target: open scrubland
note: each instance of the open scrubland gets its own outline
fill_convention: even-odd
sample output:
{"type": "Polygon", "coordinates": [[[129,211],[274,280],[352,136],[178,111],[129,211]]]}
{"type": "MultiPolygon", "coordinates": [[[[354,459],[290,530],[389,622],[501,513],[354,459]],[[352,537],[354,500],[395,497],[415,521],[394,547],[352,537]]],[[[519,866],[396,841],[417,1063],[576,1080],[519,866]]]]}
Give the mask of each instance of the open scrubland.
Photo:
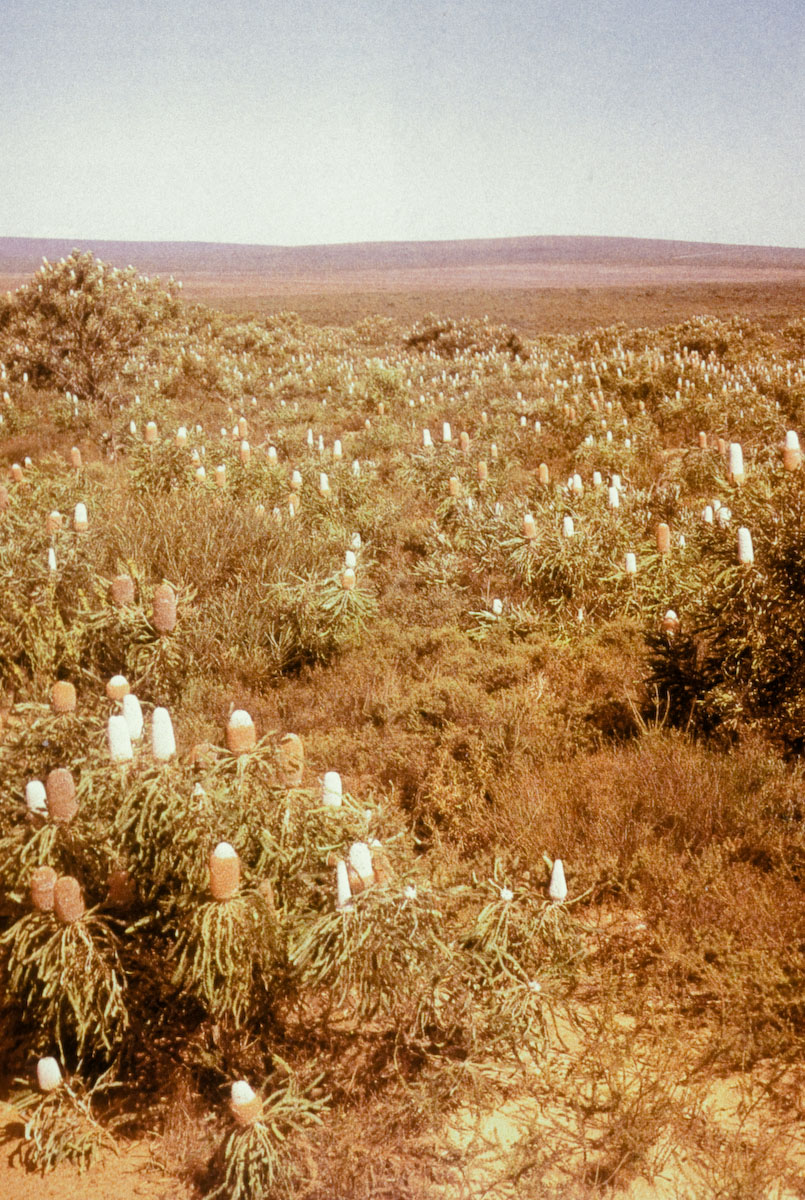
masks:
{"type": "Polygon", "coordinates": [[[9,1177],[8,1195],[66,1195],[75,1165],[93,1167],[76,1194],[91,1197],[95,1170],[147,1143],[164,1174],[141,1183],[154,1193],[225,1200],[637,1196],[728,1198],[805,1197],[805,778],[805,478],[796,434],[805,431],[805,320],[793,312],[599,327],[532,338],[495,318],[421,315],[414,321],[368,316],[349,326],[305,323],[296,313],[234,315],[187,301],[179,287],[77,253],[43,268],[0,303],[0,700],[1,1065],[12,1116],[6,1132],[20,1167],[55,1171],[36,1193],[21,1173],[9,1177]]]}

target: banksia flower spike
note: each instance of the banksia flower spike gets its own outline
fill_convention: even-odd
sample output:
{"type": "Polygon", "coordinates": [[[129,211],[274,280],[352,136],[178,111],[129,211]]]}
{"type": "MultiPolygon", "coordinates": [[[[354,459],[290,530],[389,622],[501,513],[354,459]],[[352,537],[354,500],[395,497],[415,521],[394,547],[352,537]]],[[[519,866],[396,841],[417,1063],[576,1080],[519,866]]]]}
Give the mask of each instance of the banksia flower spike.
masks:
{"type": "Polygon", "coordinates": [[[107,724],[107,736],[111,762],[118,763],[132,761],[133,753],[131,738],[128,723],[122,714],[117,714],[109,717],[107,724]]]}
{"type": "Polygon", "coordinates": [[[548,898],[555,903],[561,903],[565,901],[568,893],[563,866],[562,860],[556,859],[553,863],[548,889],[548,898]]]}
{"type": "Polygon", "coordinates": [[[54,903],[53,910],[57,920],[63,924],[72,924],[79,920],[83,917],[86,910],[81,887],[78,881],[70,876],[64,876],[56,880],[54,887],[54,903]]]}
{"type": "Polygon", "coordinates": [[[36,1071],[38,1089],[45,1094],[56,1090],[62,1085],[63,1079],[61,1070],[56,1059],[52,1057],[43,1057],[38,1060],[36,1071]]]}
{"type": "Polygon", "coordinates": [[[176,625],[177,617],[176,598],[173,589],[167,584],[162,584],[155,590],[152,613],[152,624],[159,634],[166,634],[172,632],[176,625]]]}
{"type": "Polygon", "coordinates": [[[802,459],[799,437],[795,431],[787,431],[785,437],[785,443],[783,453],[783,461],[784,469],[788,471],[795,471],[799,469],[802,459]]]}
{"type": "Polygon", "coordinates": [[[241,463],[245,466],[250,462],[251,454],[250,443],[245,439],[240,442],[239,455],[241,463]]]}
{"type": "Polygon", "coordinates": [[[53,821],[63,824],[68,824],[75,816],[78,810],[78,805],[75,783],[69,771],[64,768],[55,768],[48,774],[45,784],[48,814],[53,821]]]}
{"type": "Polygon", "coordinates": [[[678,631],[680,623],[677,615],[674,610],[670,609],[665,614],[662,623],[662,628],[667,634],[672,635],[678,631]]]}
{"type": "Polygon", "coordinates": [[[544,462],[539,464],[538,473],[538,477],[540,485],[547,485],[550,481],[550,475],[548,466],[544,462]]]}
{"type": "Polygon", "coordinates": [[[63,528],[63,519],[62,514],[57,510],[53,510],[48,516],[46,520],[46,532],[51,535],[59,531],[63,528]]]}
{"type": "Polygon", "coordinates": [[[698,434],[698,444],[700,449],[706,450],[708,447],[708,442],[707,433],[704,431],[700,431],[698,434]]]}
{"type": "Polygon", "coordinates": [[[240,860],[234,848],[228,843],[222,842],[217,845],[210,858],[210,891],[215,900],[228,900],[237,894],[240,884],[240,860]]]}
{"type": "Polygon", "coordinates": [[[71,466],[76,469],[80,469],[82,466],[82,455],[80,449],[76,446],[72,446],[70,454],[71,462],[71,466]]]}
{"type": "Polygon", "coordinates": [[[659,523],[656,529],[656,544],[658,553],[662,555],[668,554],[671,548],[670,539],[670,529],[667,523],[659,523]]]}
{"type": "Polygon", "coordinates": [[[740,563],[744,565],[752,565],[754,562],[754,554],[751,534],[748,528],[741,526],[738,530],[738,558],[740,563]]]}
{"type": "Polygon", "coordinates": [[[283,784],[287,787],[298,787],[302,783],[304,768],[304,748],[301,738],[293,733],[287,733],[282,738],[278,749],[279,769],[283,784]]]}
{"type": "Polygon", "coordinates": [[[533,515],[530,513],[526,513],[523,518],[523,537],[528,540],[532,540],[536,538],[537,532],[536,524],[533,515]]]}
{"type": "Polygon", "coordinates": [[[729,444],[729,473],[730,479],[734,484],[739,485],[743,483],[745,479],[744,463],[741,443],[733,442],[729,444]]]}
{"type": "Polygon", "coordinates": [[[636,574],[637,567],[636,562],[636,555],[632,552],[627,552],[625,555],[625,569],[626,573],[632,575],[636,574]]]}
{"type": "Polygon", "coordinates": [[[145,425],[144,436],[146,443],[153,444],[157,441],[158,435],[158,429],[156,424],[154,421],[150,421],[145,425]]]}
{"type": "Polygon", "coordinates": [[[242,1126],[249,1126],[255,1123],[260,1117],[262,1113],[262,1101],[245,1080],[238,1080],[231,1085],[230,1109],[236,1122],[242,1126]]]}
{"type": "Polygon", "coordinates": [[[369,888],[375,881],[375,876],[372,859],[372,853],[368,844],[361,842],[356,842],[350,847],[348,863],[356,873],[360,881],[362,889],[369,888]]]}
{"type": "Polygon", "coordinates": [[[113,701],[120,701],[130,692],[130,686],[127,679],[121,675],[115,675],[109,679],[106,685],[106,694],[109,700],[113,701]]]}
{"type": "Polygon", "coordinates": [[[86,532],[88,528],[88,518],[86,506],[82,501],[75,504],[73,526],[76,533],[86,532]]]}
{"type": "Polygon", "coordinates": [[[38,779],[28,781],[25,792],[26,806],[29,813],[36,815],[42,815],[46,816],[48,813],[47,796],[44,784],[38,779]]]}
{"type": "Polygon", "coordinates": [[[347,910],[352,908],[351,901],[352,897],[352,893],[349,880],[348,866],[345,860],[339,860],[336,866],[336,881],[337,907],[342,910],[347,910]]]}
{"type": "Polygon", "coordinates": [[[167,709],[163,707],[156,707],[152,716],[152,753],[154,758],[159,761],[167,761],[176,754],[176,745],[174,732],[170,715],[167,709]]]}
{"type": "Polygon", "coordinates": [[[137,742],[142,736],[143,730],[143,716],[141,706],[137,697],[130,692],[122,698],[122,713],[128,727],[130,739],[137,742]]]}
{"type": "Polygon", "coordinates": [[[51,688],[51,705],[54,713],[61,714],[69,713],[75,711],[76,705],[76,691],[74,685],[68,681],[59,681],[51,688]]]}
{"type": "Polygon", "coordinates": [[[256,743],[256,730],[251,716],[244,710],[236,710],[230,715],[226,730],[226,740],[227,748],[234,754],[240,754],[245,753],[253,749],[256,743]]]}
{"type": "Polygon", "coordinates": [[[32,903],[39,912],[48,912],[53,910],[54,904],[54,889],[58,877],[56,872],[52,867],[45,865],[37,868],[32,872],[30,890],[32,903]]]}
{"type": "Polygon", "coordinates": [[[347,568],[342,572],[341,579],[341,585],[344,590],[348,591],[354,589],[356,582],[356,576],[355,571],[351,568],[347,568]]]}
{"type": "Polygon", "coordinates": [[[342,794],[343,796],[341,776],[338,772],[330,771],[325,774],[323,782],[322,797],[322,805],[328,807],[340,807],[342,803],[342,794]]]}

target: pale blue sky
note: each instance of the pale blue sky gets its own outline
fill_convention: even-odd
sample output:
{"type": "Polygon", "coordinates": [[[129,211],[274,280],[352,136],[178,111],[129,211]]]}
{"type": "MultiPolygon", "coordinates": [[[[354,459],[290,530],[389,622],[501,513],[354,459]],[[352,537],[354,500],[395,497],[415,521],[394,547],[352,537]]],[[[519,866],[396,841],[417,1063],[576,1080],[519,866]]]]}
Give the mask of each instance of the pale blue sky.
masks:
{"type": "Polygon", "coordinates": [[[0,0],[0,236],[219,241],[292,244],[553,234],[594,234],[805,246],[805,0],[460,0],[248,0],[0,0]]]}

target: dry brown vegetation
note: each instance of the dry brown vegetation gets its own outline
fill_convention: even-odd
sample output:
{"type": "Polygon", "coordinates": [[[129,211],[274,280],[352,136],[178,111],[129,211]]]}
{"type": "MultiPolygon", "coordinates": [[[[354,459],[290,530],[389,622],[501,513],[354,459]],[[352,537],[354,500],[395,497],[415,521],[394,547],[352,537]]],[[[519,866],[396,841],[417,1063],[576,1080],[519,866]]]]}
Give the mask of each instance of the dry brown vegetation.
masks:
{"type": "MultiPolygon", "coordinates": [[[[94,1127],[62,1099],[48,1107],[31,1090],[38,1056],[55,1054],[102,1129],[122,1139],[154,1138],[155,1156],[193,1194],[359,1200],[402,1198],[804,1197],[805,787],[801,762],[803,472],[782,470],[784,431],[805,428],[805,333],[793,289],[745,296],[755,319],[695,318],[703,295],[658,293],[653,321],[607,293],[598,329],[533,339],[527,322],[475,319],[470,295],[460,322],[415,311],[334,328],[309,314],[241,317],[187,304],[156,284],[83,261],[48,267],[0,310],[4,483],[0,610],[2,918],[2,1064],[17,1113],[37,1113],[27,1141],[12,1143],[32,1168],[75,1156],[64,1129],[95,1150],[94,1127]],[[179,754],[155,764],[145,742],[125,771],[109,762],[105,682],[124,673],[146,712],[169,707],[179,754]],[[91,949],[79,960],[63,930],[60,966],[46,957],[29,897],[30,872],[44,862],[80,880],[91,911],[75,925],[91,949]],[[333,861],[370,832],[384,843],[394,877],[354,897],[354,912],[337,911],[333,861]],[[258,1084],[278,1123],[249,1166],[225,1102],[232,1081],[258,1084]],[[67,828],[26,811],[25,783],[67,765],[78,780],[79,813],[67,828]],[[235,845],[245,873],[232,900],[209,899],[207,856],[221,840],[235,845]],[[290,730],[305,741],[304,785],[289,790],[278,777],[277,739],[290,730]],[[251,713],[259,742],[241,758],[222,748],[231,708],[251,713]],[[151,620],[151,597],[165,579],[177,591],[176,629],[160,637],[151,620]],[[336,834],[320,804],[322,775],[339,770],[347,798],[336,834]],[[77,713],[56,717],[47,701],[57,678],[77,685],[77,713]],[[136,602],[120,610],[108,603],[108,580],[124,571],[135,579],[136,602]],[[748,478],[731,482],[716,438],[743,444],[748,478]],[[109,875],[126,866],[135,889],[120,909],[110,900],[109,875]],[[734,541],[738,524],[752,528],[757,563],[740,568],[734,541]],[[545,899],[554,859],[565,863],[567,902],[545,899]],[[357,587],[345,590],[339,576],[355,533],[357,587]],[[246,417],[252,458],[244,465],[232,429],[246,417]],[[703,523],[702,508],[720,498],[732,523],[703,523]],[[54,979],[72,988],[69,1011],[54,1012],[54,979]],[[673,527],[672,553],[656,554],[657,522],[673,527]],[[86,535],[69,528],[77,501],[90,509],[86,535]],[[293,468],[302,474],[297,515],[287,509],[293,468]],[[607,480],[622,481],[618,510],[607,507],[607,480]],[[677,632],[662,628],[669,607],[682,618],[677,632]],[[63,530],[46,530],[51,510],[65,514],[63,530]],[[538,529],[533,544],[522,533],[526,510],[538,529]],[[625,552],[637,553],[637,576],[624,574],[625,552]]],[[[560,322],[571,292],[547,298],[560,322]]]]}

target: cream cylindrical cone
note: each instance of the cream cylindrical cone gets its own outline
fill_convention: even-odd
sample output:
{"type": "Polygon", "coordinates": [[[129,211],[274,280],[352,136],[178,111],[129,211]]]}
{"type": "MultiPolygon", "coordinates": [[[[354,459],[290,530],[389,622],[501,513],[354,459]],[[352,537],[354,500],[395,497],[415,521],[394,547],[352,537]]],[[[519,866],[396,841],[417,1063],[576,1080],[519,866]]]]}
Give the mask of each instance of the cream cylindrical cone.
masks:
{"type": "Polygon", "coordinates": [[[714,521],[713,509],[711,505],[706,505],[702,513],[702,518],[703,522],[712,525],[714,521]]]}
{"type": "Polygon", "coordinates": [[[458,476],[451,476],[449,480],[449,496],[455,497],[459,495],[460,487],[460,482],[458,476]]]}
{"type": "Polygon", "coordinates": [[[156,443],[158,435],[158,429],[156,423],[150,420],[145,426],[144,435],[145,441],[150,444],[156,443]]]}
{"type": "Polygon", "coordinates": [[[213,898],[217,900],[224,900],[232,898],[239,891],[240,879],[240,860],[234,848],[229,843],[223,842],[217,845],[210,858],[210,888],[213,898]]]}
{"type": "Polygon", "coordinates": [[[72,467],[78,469],[82,468],[82,457],[80,449],[76,446],[72,446],[70,454],[72,467]]]}
{"type": "Polygon", "coordinates": [[[45,784],[48,811],[50,818],[58,823],[68,824],[74,817],[78,810],[75,783],[69,771],[64,768],[56,768],[48,774],[45,784]]]}
{"type": "Polygon", "coordinates": [[[286,787],[297,787],[301,785],[304,771],[304,748],[301,738],[293,733],[286,733],[281,740],[278,751],[279,768],[282,781],[286,787]]]}
{"type": "Polygon", "coordinates": [[[627,552],[625,555],[625,567],[626,573],[632,575],[636,574],[636,555],[632,552],[627,552]]]}
{"type": "Polygon", "coordinates": [[[27,810],[31,813],[37,815],[48,815],[48,810],[45,785],[39,780],[33,779],[26,784],[25,797],[27,810]]]}
{"type": "Polygon", "coordinates": [[[163,707],[158,707],[153,710],[152,721],[152,753],[154,758],[159,761],[167,761],[176,754],[176,742],[171,718],[168,710],[163,707]]]}
{"type": "Polygon", "coordinates": [[[128,727],[130,737],[133,743],[142,737],[144,724],[142,710],[139,700],[133,693],[127,693],[122,700],[122,713],[128,727]]]}
{"type": "Polygon", "coordinates": [[[736,484],[740,484],[744,482],[745,478],[743,454],[741,443],[733,442],[729,446],[729,475],[732,482],[736,484]]]}
{"type": "Polygon", "coordinates": [[[563,535],[565,538],[569,538],[573,537],[575,532],[574,527],[574,522],[572,517],[566,514],[563,518],[563,535]]]}
{"type": "Polygon", "coordinates": [[[30,890],[32,903],[37,910],[43,912],[52,911],[54,906],[54,889],[58,877],[56,871],[50,866],[45,865],[37,868],[32,872],[30,890]]]}
{"type": "Polygon", "coordinates": [[[290,486],[293,490],[297,490],[301,489],[303,481],[302,476],[298,469],[294,469],[292,473],[290,486]]]}
{"type": "Polygon", "coordinates": [[[528,540],[533,540],[537,534],[535,519],[531,513],[526,513],[523,518],[523,537],[528,540]]]}
{"type": "Polygon", "coordinates": [[[239,455],[241,463],[245,466],[249,463],[251,456],[251,451],[249,442],[245,439],[240,442],[239,455]]]}
{"type": "Polygon", "coordinates": [[[256,743],[256,730],[250,714],[244,710],[235,710],[229,718],[226,730],[226,740],[227,748],[234,754],[240,754],[245,753],[253,749],[256,743]]]}
{"type": "Polygon", "coordinates": [[[85,532],[88,528],[88,517],[86,505],[82,502],[78,502],[75,506],[74,512],[73,527],[76,532],[85,532]]]}
{"type": "Polygon", "coordinates": [[[172,632],[176,626],[177,616],[176,596],[169,584],[162,584],[155,590],[152,613],[152,624],[159,634],[166,634],[172,632]]]}
{"type": "Polygon", "coordinates": [[[802,459],[800,444],[798,434],[793,429],[786,432],[783,454],[783,461],[784,469],[788,471],[795,471],[799,469],[802,459]]]}
{"type": "Polygon", "coordinates": [[[342,794],[343,796],[341,776],[338,772],[330,771],[325,774],[323,782],[322,799],[322,805],[330,807],[340,807],[342,803],[342,794]]]}
{"type": "Polygon", "coordinates": [[[469,434],[465,431],[460,432],[460,448],[464,453],[468,453],[470,448],[470,441],[469,434]]]}
{"type": "Polygon", "coordinates": [[[126,606],[134,603],[135,593],[135,587],[133,578],[128,575],[119,575],[112,580],[110,590],[110,596],[113,603],[118,606],[126,606]]]}
{"type": "Polygon", "coordinates": [[[486,482],[488,478],[488,466],[486,460],[480,460],[477,467],[478,479],[480,483],[486,482]]]}
{"type": "Polygon", "coordinates": [[[668,524],[663,522],[657,525],[656,532],[656,540],[657,550],[659,554],[664,555],[669,553],[671,548],[670,531],[668,524]]]}
{"type": "Polygon", "coordinates": [[[106,685],[106,694],[109,700],[114,701],[122,700],[130,691],[130,686],[127,679],[122,675],[115,675],[109,679],[106,685]]]}
{"type": "Polygon", "coordinates": [[[63,528],[63,518],[61,513],[57,510],[53,510],[48,516],[46,520],[46,532],[51,535],[59,531],[63,528]]]}
{"type": "Polygon", "coordinates": [[[76,692],[75,687],[70,681],[59,681],[53,685],[51,692],[51,705],[55,713],[62,714],[73,712],[76,707],[76,692]]]}
{"type": "Polygon", "coordinates": [[[260,1117],[262,1113],[262,1101],[245,1080],[233,1082],[231,1089],[230,1108],[237,1123],[245,1127],[254,1124],[260,1117]]]}
{"type": "Polygon", "coordinates": [[[54,913],[58,921],[64,924],[71,924],[82,918],[85,912],[85,905],[81,888],[77,880],[70,876],[64,876],[56,880],[54,887],[54,913]]]}
{"type": "Polygon", "coordinates": [[[214,475],[216,485],[222,488],[226,485],[226,468],[224,464],[220,464],[215,468],[214,475]]]}
{"type": "Polygon", "coordinates": [[[443,422],[442,437],[443,442],[446,443],[450,442],[452,440],[452,436],[451,427],[449,422],[443,422]]]}
{"type": "Polygon", "coordinates": [[[700,449],[708,449],[708,442],[707,433],[704,431],[700,431],[698,435],[698,443],[700,449]]]}
{"type": "Polygon", "coordinates": [[[363,842],[356,842],[350,847],[349,856],[349,863],[356,872],[365,886],[372,884],[375,880],[371,849],[368,844],[363,842]]]}
{"type": "Polygon", "coordinates": [[[63,1082],[62,1072],[56,1058],[48,1056],[38,1059],[36,1071],[37,1079],[37,1086],[41,1092],[47,1093],[57,1090],[63,1082]]]}
{"type": "Polygon", "coordinates": [[[547,485],[550,480],[550,475],[548,466],[544,463],[540,463],[538,470],[538,477],[540,485],[547,485]]]}
{"type": "Polygon", "coordinates": [[[738,530],[738,558],[740,563],[744,565],[750,565],[754,563],[754,554],[751,534],[748,528],[741,526],[738,530]]]}
{"type": "Polygon", "coordinates": [[[111,761],[118,764],[129,761],[134,757],[128,724],[125,717],[121,714],[116,714],[109,717],[107,724],[107,737],[111,761]]]}
{"type": "Polygon", "coordinates": [[[562,860],[556,859],[553,863],[548,889],[548,895],[550,900],[556,903],[562,903],[566,898],[568,893],[562,860]]]}
{"type": "Polygon", "coordinates": [[[245,417],[241,416],[238,421],[237,430],[237,434],[240,439],[244,440],[248,438],[248,422],[245,417]]]}
{"type": "Polygon", "coordinates": [[[679,628],[679,618],[673,609],[668,609],[663,618],[662,625],[663,629],[668,633],[675,633],[679,628]]]}

